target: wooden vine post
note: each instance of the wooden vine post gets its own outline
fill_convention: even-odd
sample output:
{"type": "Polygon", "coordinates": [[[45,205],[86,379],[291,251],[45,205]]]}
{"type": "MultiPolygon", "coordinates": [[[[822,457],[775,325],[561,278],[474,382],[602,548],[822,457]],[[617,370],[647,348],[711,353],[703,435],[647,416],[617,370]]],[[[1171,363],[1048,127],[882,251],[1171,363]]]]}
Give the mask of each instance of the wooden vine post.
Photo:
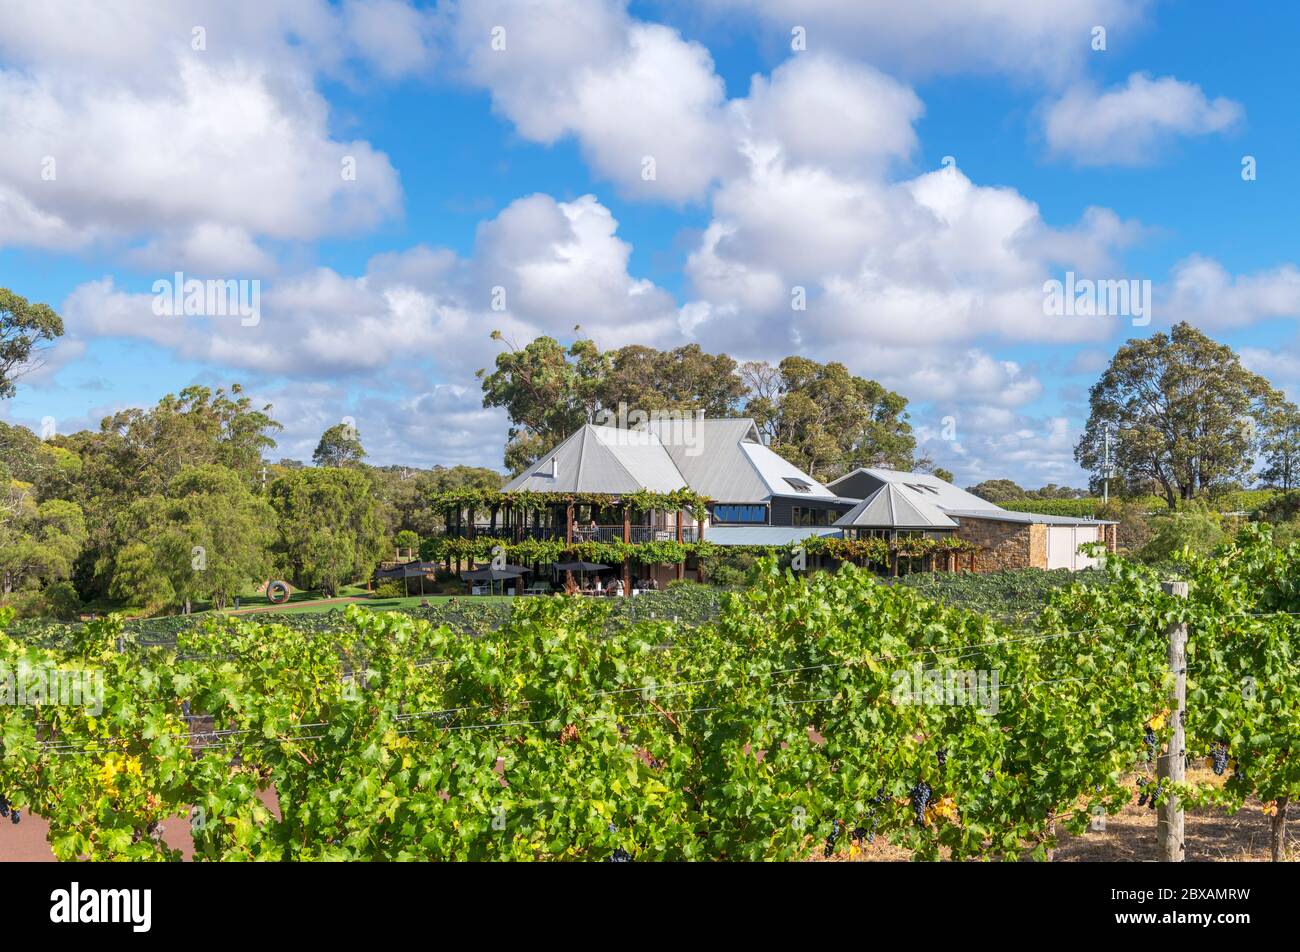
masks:
{"type": "MultiPolygon", "coordinates": [[[[676,540],[680,545],[684,539],[684,511],[679,507],[676,513],[676,540]]],[[[676,565],[676,578],[681,581],[684,577],[684,561],[679,561],[676,565]]]]}
{"type": "MultiPolygon", "coordinates": [[[[1157,773],[1161,786],[1184,782],[1186,745],[1184,727],[1186,700],[1186,649],[1188,630],[1186,622],[1175,622],[1168,627],[1168,664],[1174,679],[1171,716],[1173,731],[1165,751],[1157,760],[1157,773]]],[[[1165,862],[1181,862],[1185,859],[1184,840],[1184,814],[1181,803],[1176,796],[1170,794],[1166,803],[1159,808],[1157,831],[1159,860],[1165,862]]],[[[1189,583],[1181,581],[1162,582],[1163,592],[1176,598],[1187,599],[1189,583]]]]}

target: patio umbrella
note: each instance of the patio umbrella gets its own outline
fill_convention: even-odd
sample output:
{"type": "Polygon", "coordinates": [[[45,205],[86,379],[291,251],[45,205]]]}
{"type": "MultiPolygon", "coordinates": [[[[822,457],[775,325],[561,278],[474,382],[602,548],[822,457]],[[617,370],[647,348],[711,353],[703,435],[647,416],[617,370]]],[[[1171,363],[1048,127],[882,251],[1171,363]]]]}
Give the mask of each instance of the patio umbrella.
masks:
{"type": "Polygon", "coordinates": [[[388,578],[401,579],[405,581],[412,577],[419,577],[421,596],[424,592],[424,578],[429,575],[436,575],[438,564],[434,562],[428,562],[412,561],[386,569],[378,569],[375,574],[375,579],[388,578]]]}
{"type": "Polygon", "coordinates": [[[498,568],[489,564],[470,571],[462,572],[461,579],[471,582],[478,581],[487,581],[491,584],[496,582],[517,579],[527,572],[527,569],[519,566],[505,565],[498,568]]]}
{"type": "Polygon", "coordinates": [[[607,570],[609,566],[602,564],[580,561],[555,563],[552,567],[556,570],[565,572],[568,580],[565,585],[572,584],[571,573],[575,571],[580,572],[584,580],[587,572],[596,572],[607,570]]]}

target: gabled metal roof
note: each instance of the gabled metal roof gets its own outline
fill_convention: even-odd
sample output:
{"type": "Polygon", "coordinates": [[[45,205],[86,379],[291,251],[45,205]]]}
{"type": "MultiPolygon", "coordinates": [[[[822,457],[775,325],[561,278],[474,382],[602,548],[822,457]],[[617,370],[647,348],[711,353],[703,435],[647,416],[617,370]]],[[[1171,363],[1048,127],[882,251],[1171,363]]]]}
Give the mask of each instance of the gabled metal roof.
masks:
{"type": "Polygon", "coordinates": [[[505,486],[506,491],[628,493],[643,489],[662,493],[687,487],[715,502],[740,504],[767,502],[774,494],[832,502],[839,498],[825,486],[762,444],[753,419],[711,419],[654,420],[641,429],[586,425],[505,486]]]}
{"type": "Polygon", "coordinates": [[[581,492],[623,494],[645,489],[657,492],[668,492],[685,487],[686,483],[664,448],[653,434],[628,429],[585,425],[505,487],[506,491],[560,492],[581,492]]]}
{"type": "Polygon", "coordinates": [[[960,509],[970,511],[981,510],[1002,511],[1000,507],[929,473],[911,472],[875,467],[860,467],[828,484],[832,491],[841,482],[858,473],[865,473],[880,482],[899,486],[905,490],[911,498],[925,502],[947,511],[960,509]]]}
{"type": "Polygon", "coordinates": [[[916,497],[901,487],[892,483],[886,483],[833,524],[840,527],[892,529],[938,529],[957,528],[958,524],[936,506],[916,497]]]}
{"type": "Polygon", "coordinates": [[[712,500],[729,503],[756,503],[764,501],[771,493],[753,465],[738,448],[749,441],[759,446],[756,426],[751,419],[737,419],[690,419],[679,421],[656,420],[647,424],[647,430],[659,436],[666,450],[692,490],[712,500]]]}

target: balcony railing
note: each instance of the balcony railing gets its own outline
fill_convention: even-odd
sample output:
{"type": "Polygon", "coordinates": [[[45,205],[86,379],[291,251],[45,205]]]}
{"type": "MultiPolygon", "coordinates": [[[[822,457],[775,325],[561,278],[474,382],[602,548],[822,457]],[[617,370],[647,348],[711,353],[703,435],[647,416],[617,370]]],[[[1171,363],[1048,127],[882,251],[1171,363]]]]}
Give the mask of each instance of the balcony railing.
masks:
{"type": "MultiPolygon", "coordinates": [[[[565,527],[510,527],[483,525],[476,525],[473,529],[473,536],[477,538],[488,538],[506,541],[522,541],[526,539],[553,540],[564,540],[566,532],[565,527]]],[[[575,524],[573,531],[573,543],[592,542],[608,543],[624,541],[624,528],[623,524],[588,526],[575,524]]],[[[660,541],[677,541],[677,531],[675,526],[659,527],[655,526],[631,525],[628,533],[630,542],[637,543],[660,541]]],[[[698,539],[698,527],[694,524],[683,527],[682,541],[693,542],[698,539]]],[[[445,534],[451,537],[461,538],[470,537],[470,526],[454,526],[445,534]]]]}

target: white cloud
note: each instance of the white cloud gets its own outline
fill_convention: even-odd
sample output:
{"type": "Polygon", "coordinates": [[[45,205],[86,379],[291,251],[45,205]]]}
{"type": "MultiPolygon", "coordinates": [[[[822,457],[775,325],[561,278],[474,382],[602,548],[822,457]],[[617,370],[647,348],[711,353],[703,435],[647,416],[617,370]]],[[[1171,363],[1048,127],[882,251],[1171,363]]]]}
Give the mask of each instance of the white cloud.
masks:
{"type": "Polygon", "coordinates": [[[1193,255],[1178,262],[1173,269],[1167,286],[1159,289],[1156,317],[1164,321],[1186,320],[1202,328],[1224,328],[1243,327],[1268,319],[1300,317],[1300,270],[1290,263],[1268,270],[1245,274],[1230,274],[1218,260],[1198,255],[1193,255]]]}
{"type": "Polygon", "coordinates": [[[278,447],[271,456],[309,460],[324,430],[348,417],[353,421],[371,464],[423,466],[479,465],[501,469],[506,419],[502,409],[483,409],[478,386],[438,385],[358,395],[334,383],[321,381],[289,386],[249,388],[249,396],[256,405],[272,404],[271,416],[285,427],[276,437],[278,447]]]}
{"type": "Polygon", "coordinates": [[[540,194],[517,200],[479,228],[470,294],[476,307],[491,308],[492,288],[503,287],[508,313],[543,333],[568,337],[576,323],[603,344],[654,343],[669,339],[677,331],[677,309],[671,295],[648,280],[632,278],[627,271],[632,246],[616,237],[617,221],[591,194],[565,204],[540,194]]]}
{"type": "Polygon", "coordinates": [[[621,4],[592,0],[543,5],[520,0],[459,4],[455,27],[457,46],[467,79],[490,90],[494,107],[511,121],[524,138],[549,144],[569,134],[576,137],[591,167],[630,194],[673,202],[695,199],[734,161],[724,111],[725,90],[708,51],[666,27],[632,20],[621,4]],[[653,178],[647,178],[648,159],[653,161],[653,178]]]}
{"type": "Polygon", "coordinates": [[[1300,401],[1300,350],[1295,349],[1279,350],[1270,350],[1258,347],[1244,347],[1239,350],[1241,361],[1246,368],[1266,378],[1276,387],[1284,391],[1291,401],[1300,401]]]}
{"type": "Polygon", "coordinates": [[[155,316],[152,293],[130,293],[108,278],[81,284],[61,307],[71,338],[116,337],[143,339],[166,348],[185,359],[300,379],[385,373],[413,362],[436,365],[452,380],[466,380],[500,350],[488,337],[494,328],[522,342],[542,334],[569,336],[576,320],[605,347],[631,343],[668,344],[678,335],[678,309],[669,293],[627,272],[631,246],[615,237],[617,222],[591,195],[566,203],[538,194],[515,202],[481,227],[474,257],[463,261],[449,251],[421,247],[374,257],[363,276],[347,276],[324,267],[262,283],[260,322],[245,327],[238,317],[155,316]],[[493,310],[493,287],[505,288],[504,311],[493,310]]]}
{"type": "Polygon", "coordinates": [[[837,51],[913,77],[969,71],[1002,73],[1054,82],[1077,72],[1092,51],[1092,31],[1095,26],[1106,27],[1108,47],[1119,42],[1143,19],[1151,0],[1001,0],[907,0],[855,0],[851,2],[792,0],[704,0],[705,5],[723,13],[758,15],[765,31],[772,31],[789,50],[791,30],[797,26],[805,28],[808,52],[837,51]]]}
{"type": "Polygon", "coordinates": [[[1163,148],[1175,137],[1205,135],[1229,130],[1240,122],[1245,114],[1240,104],[1220,96],[1210,101],[1198,86],[1169,77],[1154,79],[1142,73],[1133,73],[1125,85],[1100,92],[1088,84],[1075,85],[1045,110],[1044,131],[1050,152],[1080,165],[1143,165],[1155,162],[1163,148]]]}
{"type": "Polygon", "coordinates": [[[770,78],[755,74],[748,97],[732,103],[750,139],[780,144],[791,163],[809,163],[840,171],[879,167],[882,160],[908,158],[918,145],[913,125],[923,112],[923,105],[914,92],[908,87],[870,67],[834,57],[812,54],[792,58],[774,70],[770,78]]]}
{"type": "Polygon", "coordinates": [[[774,348],[797,346],[812,354],[865,363],[878,348],[926,344],[946,346],[990,336],[1019,341],[1081,341],[1102,339],[1113,330],[1104,320],[1048,317],[1044,312],[1042,284],[1063,268],[1109,266],[1113,251],[1129,243],[1138,229],[1101,210],[1091,212],[1075,227],[1062,231],[1045,224],[1036,205],[1012,189],[977,186],[956,168],[927,174],[896,184],[869,176],[838,175],[817,167],[789,165],[777,149],[753,151],[749,176],[725,181],[714,198],[714,219],[688,260],[687,269],[696,297],[692,334],[713,346],[728,347],[736,322],[743,322],[774,348]],[[792,288],[806,289],[807,310],[792,308],[792,288]]]}
{"type": "Polygon", "coordinates": [[[927,401],[945,414],[955,414],[974,402],[1005,409],[1022,406],[1037,399],[1043,391],[1041,381],[1015,361],[997,359],[982,350],[972,349],[959,353],[930,350],[896,353],[891,361],[893,368],[881,367],[877,374],[892,388],[917,401],[927,401]]]}
{"type": "Polygon", "coordinates": [[[919,430],[920,448],[934,459],[936,464],[952,471],[959,485],[968,486],[990,479],[1010,478],[1029,489],[1050,484],[1085,487],[1088,479],[1073,460],[1073,451],[1080,435],[1079,429],[1067,417],[1022,415],[1004,407],[994,407],[975,403],[963,408],[955,414],[955,440],[945,440],[937,422],[919,430]]]}
{"type": "Polygon", "coordinates": [[[393,0],[351,0],[339,7],[321,0],[288,0],[283,4],[229,4],[208,0],[191,4],[128,3],[130,8],[73,0],[59,7],[0,0],[0,124],[7,140],[0,154],[0,244],[63,250],[99,245],[114,248],[140,242],[129,258],[139,264],[218,270],[271,267],[262,240],[307,241],[370,228],[402,210],[399,180],[387,157],[365,142],[335,138],[329,130],[329,106],[314,86],[321,75],[350,80],[354,66],[390,77],[426,67],[431,55],[430,16],[393,0]],[[387,43],[385,31],[401,25],[401,42],[387,43]],[[355,177],[344,176],[345,163],[355,163],[355,177]]]}

